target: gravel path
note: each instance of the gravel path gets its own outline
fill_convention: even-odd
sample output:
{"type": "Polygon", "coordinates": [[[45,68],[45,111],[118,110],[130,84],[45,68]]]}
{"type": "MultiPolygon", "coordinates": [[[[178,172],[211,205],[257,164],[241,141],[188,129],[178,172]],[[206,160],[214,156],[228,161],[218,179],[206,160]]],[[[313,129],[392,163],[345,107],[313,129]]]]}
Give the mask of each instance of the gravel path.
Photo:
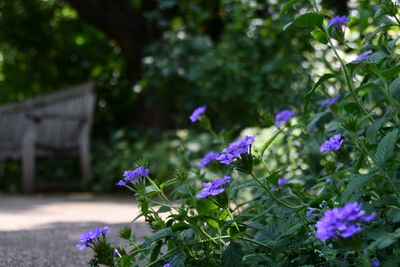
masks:
{"type": "MultiPolygon", "coordinates": [[[[117,242],[116,233],[121,226],[129,225],[139,212],[137,204],[132,198],[98,197],[87,194],[59,196],[42,196],[20,197],[0,196],[0,267],[21,267],[30,266],[35,267],[72,266],[85,266],[90,259],[92,254],[90,249],[80,251],[74,247],[81,233],[99,226],[109,225],[112,229],[107,235],[112,242],[117,242]]],[[[149,233],[149,229],[142,219],[131,225],[139,240],[149,233]]]]}

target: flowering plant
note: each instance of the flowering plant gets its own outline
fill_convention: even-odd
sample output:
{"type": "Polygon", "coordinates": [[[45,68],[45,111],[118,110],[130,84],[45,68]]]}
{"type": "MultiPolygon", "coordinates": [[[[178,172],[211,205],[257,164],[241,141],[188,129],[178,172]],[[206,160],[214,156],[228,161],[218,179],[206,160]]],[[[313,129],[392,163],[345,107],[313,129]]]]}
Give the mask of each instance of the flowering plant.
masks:
{"type": "MultiPolygon", "coordinates": [[[[304,105],[300,107],[283,107],[267,117],[276,121],[272,127],[254,129],[250,135],[247,129],[237,138],[213,131],[205,106],[196,109],[189,119],[194,123],[198,123],[212,135],[215,152],[203,151],[204,157],[184,168],[178,168],[170,180],[163,183],[152,177],[148,162],[143,160],[135,163],[133,171],[126,171],[123,178],[118,184],[132,190],[141,208],[141,214],[154,232],[139,243],[129,226],[121,229],[118,236],[128,241],[125,247],[117,247],[107,242],[105,235],[101,234],[102,241],[93,246],[95,253],[94,259],[102,259],[111,266],[206,266],[378,266],[396,266],[400,255],[400,190],[398,153],[400,146],[398,142],[400,95],[399,60],[396,49],[400,24],[396,5],[387,0],[376,6],[379,27],[364,38],[361,49],[363,53],[352,51],[354,60],[349,60],[344,55],[348,53],[347,38],[349,18],[341,15],[327,20],[316,0],[311,2],[310,11],[295,17],[286,27],[308,27],[326,55],[332,57],[332,66],[325,60],[327,73],[318,78],[314,87],[304,92],[304,105]],[[214,163],[218,168],[209,168],[214,163]],[[166,195],[166,188],[172,193],[166,195]]],[[[83,235],[79,246],[91,246],[101,229],[94,235],[83,235]]],[[[290,1],[281,9],[283,14],[302,1],[290,1]]]]}

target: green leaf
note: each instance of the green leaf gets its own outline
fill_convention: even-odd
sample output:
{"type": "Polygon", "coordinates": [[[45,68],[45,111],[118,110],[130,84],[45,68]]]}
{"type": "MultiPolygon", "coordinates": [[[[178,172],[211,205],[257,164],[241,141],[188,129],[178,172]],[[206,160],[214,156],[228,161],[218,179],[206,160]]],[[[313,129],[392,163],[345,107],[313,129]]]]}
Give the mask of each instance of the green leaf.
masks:
{"type": "Polygon", "coordinates": [[[347,185],[345,191],[343,192],[342,199],[343,202],[347,202],[352,194],[357,191],[360,191],[366,184],[370,179],[373,176],[370,174],[362,174],[358,175],[355,175],[350,177],[351,180],[350,181],[347,185]]]}
{"type": "Polygon", "coordinates": [[[297,3],[303,0],[291,0],[287,2],[281,9],[279,13],[279,16],[282,17],[287,11],[289,9],[297,3]]]}
{"type": "Polygon", "coordinates": [[[389,79],[397,75],[400,71],[400,65],[399,65],[397,66],[396,66],[392,68],[386,70],[382,72],[381,73],[382,76],[386,78],[390,78],[389,79]]]}
{"type": "Polygon", "coordinates": [[[381,118],[380,118],[377,120],[367,129],[366,136],[367,139],[370,144],[375,144],[376,142],[376,138],[380,128],[382,127],[384,123],[388,121],[391,117],[391,113],[387,113],[381,118]]]}
{"type": "Polygon", "coordinates": [[[383,165],[390,156],[392,155],[394,147],[397,138],[398,132],[397,128],[389,133],[382,139],[377,148],[377,150],[375,156],[378,163],[379,164],[383,165]]]}
{"type": "Polygon", "coordinates": [[[364,44],[368,42],[376,35],[380,32],[387,29],[388,28],[394,25],[392,24],[388,24],[390,25],[384,25],[379,27],[373,32],[367,35],[363,43],[364,43],[364,44]]]}
{"type": "Polygon", "coordinates": [[[185,265],[186,256],[187,256],[186,252],[182,250],[178,250],[177,252],[170,257],[168,263],[172,265],[174,267],[184,267],[185,265]]]}
{"type": "Polygon", "coordinates": [[[314,31],[311,33],[316,41],[323,44],[327,44],[328,42],[328,40],[325,35],[322,31],[314,31]]]}
{"type": "Polygon", "coordinates": [[[243,266],[242,263],[243,253],[241,245],[232,241],[223,252],[221,260],[222,262],[222,266],[227,267],[239,267],[243,266]]]}
{"type": "Polygon", "coordinates": [[[322,28],[322,25],[324,16],[316,13],[307,13],[302,15],[301,15],[298,17],[293,21],[284,26],[283,30],[285,30],[291,26],[292,25],[296,25],[302,27],[310,27],[314,26],[322,28]]]}
{"type": "Polygon", "coordinates": [[[400,86],[400,77],[397,77],[390,85],[390,92],[393,94],[395,94],[398,90],[400,86]]]}
{"type": "Polygon", "coordinates": [[[156,232],[151,235],[150,234],[144,242],[143,245],[146,247],[150,245],[153,242],[159,239],[167,237],[171,237],[175,236],[175,235],[170,228],[165,228],[156,232]]]}
{"type": "Polygon", "coordinates": [[[281,129],[276,133],[262,146],[261,151],[261,157],[263,156],[266,150],[273,142],[279,135],[281,132],[282,134],[283,129],[283,128],[281,129]]]}
{"type": "Polygon", "coordinates": [[[383,51],[379,51],[367,56],[361,60],[355,61],[352,62],[356,63],[360,63],[371,64],[376,63],[380,61],[386,57],[385,53],[381,52],[383,51]]]}
{"type": "Polygon", "coordinates": [[[317,82],[309,92],[307,92],[307,93],[304,98],[305,98],[305,107],[307,107],[308,102],[315,91],[321,84],[330,79],[338,77],[334,74],[330,73],[326,74],[322,75],[317,82]]]}
{"type": "Polygon", "coordinates": [[[370,87],[379,87],[381,86],[373,82],[369,82],[364,84],[363,84],[356,88],[355,87],[354,91],[357,95],[361,90],[366,89],[370,87]]]}
{"type": "Polygon", "coordinates": [[[385,233],[380,235],[380,237],[379,237],[366,248],[367,253],[368,252],[373,250],[377,247],[380,249],[382,249],[390,245],[395,242],[400,236],[400,228],[395,231],[396,232],[390,233],[385,233]]]}

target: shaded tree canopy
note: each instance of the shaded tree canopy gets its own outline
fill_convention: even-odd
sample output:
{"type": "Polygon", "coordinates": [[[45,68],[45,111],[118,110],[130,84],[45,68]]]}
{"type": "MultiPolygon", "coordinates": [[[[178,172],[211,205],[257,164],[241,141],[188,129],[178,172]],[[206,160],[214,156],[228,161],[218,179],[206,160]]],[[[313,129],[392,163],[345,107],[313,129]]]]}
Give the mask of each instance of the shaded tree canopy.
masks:
{"type": "MultiPolygon", "coordinates": [[[[301,55],[312,48],[304,40],[310,36],[293,30],[282,33],[281,29],[287,19],[283,18],[279,20],[274,16],[279,10],[281,3],[262,1],[245,2],[230,0],[209,1],[183,0],[144,1],[138,0],[92,0],[84,1],[70,0],[64,1],[48,0],[16,1],[6,0],[0,3],[0,43],[1,59],[0,70],[1,102],[19,100],[88,79],[94,78],[99,81],[98,93],[99,105],[96,123],[100,135],[121,127],[136,127],[142,125],[159,128],[169,128],[188,123],[187,115],[196,106],[206,104],[215,107],[210,109],[212,115],[217,117],[217,125],[232,124],[251,125],[260,109],[274,110],[276,101],[283,99],[293,105],[302,97],[295,94],[296,90],[309,84],[299,75],[308,69],[301,65],[303,59],[301,55]],[[224,114],[217,113],[217,106],[225,109],[224,114]]],[[[346,1],[326,1],[334,9],[346,10],[346,1]]],[[[286,15],[291,17],[297,13],[294,9],[286,15]]]]}

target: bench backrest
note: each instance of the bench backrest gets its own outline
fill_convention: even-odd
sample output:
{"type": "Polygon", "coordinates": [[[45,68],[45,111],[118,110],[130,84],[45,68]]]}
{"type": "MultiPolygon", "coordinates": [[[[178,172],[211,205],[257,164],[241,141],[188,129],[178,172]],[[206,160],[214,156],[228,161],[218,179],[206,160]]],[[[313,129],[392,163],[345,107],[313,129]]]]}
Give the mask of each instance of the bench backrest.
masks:
{"type": "MultiPolygon", "coordinates": [[[[20,147],[24,135],[28,129],[32,126],[32,121],[26,116],[29,114],[58,114],[76,116],[81,116],[86,118],[86,123],[90,123],[92,119],[95,100],[94,89],[95,82],[87,82],[76,86],[49,94],[36,97],[19,102],[0,106],[0,144],[11,147],[20,147]]],[[[77,146],[79,141],[78,135],[83,123],[76,120],[66,120],[59,117],[48,119],[42,119],[38,132],[38,143],[43,145],[62,149],[77,146]]]]}

